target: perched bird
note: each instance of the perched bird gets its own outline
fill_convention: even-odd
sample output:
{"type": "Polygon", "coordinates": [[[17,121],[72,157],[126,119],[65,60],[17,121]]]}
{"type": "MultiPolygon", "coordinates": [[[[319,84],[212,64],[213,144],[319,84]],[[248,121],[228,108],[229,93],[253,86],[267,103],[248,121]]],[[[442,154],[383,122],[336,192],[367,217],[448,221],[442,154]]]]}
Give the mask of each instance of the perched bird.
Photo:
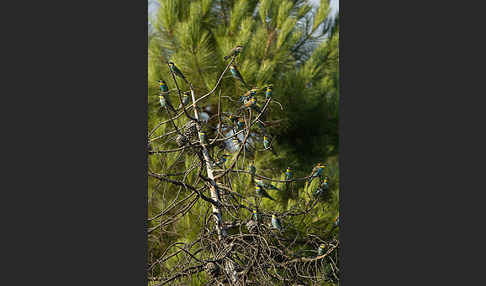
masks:
{"type": "Polygon", "coordinates": [[[324,191],[320,186],[318,187],[314,190],[313,195],[314,197],[318,197],[322,195],[324,192],[324,191]]]}
{"type": "Polygon", "coordinates": [[[276,200],[272,198],[264,189],[259,186],[255,186],[255,190],[258,197],[262,197],[262,198],[264,197],[274,201],[276,200]]]}
{"type": "Polygon", "coordinates": [[[162,93],[168,93],[169,91],[168,87],[165,81],[163,80],[159,80],[159,84],[160,90],[162,93]]]}
{"type": "Polygon", "coordinates": [[[261,110],[260,109],[256,103],[257,100],[256,97],[252,97],[244,101],[244,103],[243,107],[247,108],[251,108],[252,109],[258,113],[260,113],[261,110]]]}
{"type": "Polygon", "coordinates": [[[257,180],[254,180],[255,184],[260,187],[266,189],[271,189],[280,191],[280,189],[272,185],[273,184],[266,183],[259,179],[255,179],[257,180]]]}
{"type": "Polygon", "coordinates": [[[199,132],[199,139],[201,143],[202,144],[207,145],[207,136],[205,132],[199,132]]]}
{"type": "Polygon", "coordinates": [[[322,182],[322,186],[325,192],[326,191],[329,189],[328,181],[330,179],[327,177],[325,177],[323,183],[322,182]]]}
{"type": "Polygon", "coordinates": [[[253,220],[257,222],[260,220],[260,216],[258,214],[256,210],[253,210],[253,220]]]}
{"type": "Polygon", "coordinates": [[[166,100],[164,96],[160,95],[159,96],[159,101],[162,108],[164,108],[166,105],[166,100]]]}
{"type": "Polygon", "coordinates": [[[239,149],[240,148],[240,144],[239,140],[235,137],[233,138],[232,139],[232,143],[236,149],[239,149]]]}
{"type": "Polygon", "coordinates": [[[285,175],[285,180],[291,180],[292,178],[292,174],[291,169],[289,166],[286,170],[285,175]]]}
{"type": "Polygon", "coordinates": [[[181,97],[182,101],[180,105],[179,104],[178,109],[182,108],[182,107],[187,105],[188,104],[190,100],[190,96],[188,96],[192,93],[188,92],[184,92],[182,96],[181,97]]]}
{"type": "Polygon", "coordinates": [[[239,119],[238,117],[231,114],[229,114],[228,117],[231,121],[234,125],[238,120],[239,119]]]}
{"type": "Polygon", "coordinates": [[[313,179],[319,176],[321,176],[325,167],[325,165],[322,165],[320,162],[313,168],[312,173],[312,174],[309,179],[309,184],[311,183],[313,179]]]}
{"type": "Polygon", "coordinates": [[[175,111],[175,110],[171,103],[170,104],[170,100],[161,94],[160,96],[159,94],[159,102],[162,108],[165,108],[166,106],[172,110],[174,113],[175,111]]]}
{"type": "Polygon", "coordinates": [[[255,97],[256,93],[259,90],[256,88],[252,88],[251,90],[247,91],[244,95],[240,97],[240,101],[243,102],[244,102],[252,98],[253,97],[255,97]]]}
{"type": "Polygon", "coordinates": [[[325,177],[325,178],[321,185],[317,187],[315,191],[313,192],[313,196],[316,197],[317,197],[324,194],[329,188],[328,183],[328,177],[325,177]]]}
{"type": "Polygon", "coordinates": [[[238,117],[237,126],[238,128],[242,129],[244,127],[245,123],[244,119],[245,118],[241,117],[239,119],[238,117]]]}
{"type": "Polygon", "coordinates": [[[175,62],[169,61],[169,65],[172,72],[176,75],[181,78],[187,83],[189,82],[187,80],[181,71],[177,67],[174,63],[175,62]]]}
{"type": "Polygon", "coordinates": [[[338,217],[336,217],[334,222],[334,226],[338,226],[339,224],[339,215],[336,216],[338,217]]]}
{"type": "Polygon", "coordinates": [[[272,226],[280,231],[282,230],[281,224],[279,220],[276,216],[274,213],[271,220],[272,226]]]}
{"type": "Polygon", "coordinates": [[[265,185],[263,181],[259,179],[256,179],[255,181],[254,179],[255,185],[259,186],[263,188],[265,187],[265,185]]]}
{"type": "Polygon", "coordinates": [[[266,136],[265,135],[263,140],[264,148],[266,149],[270,148],[270,143],[271,143],[268,137],[266,136]]]}
{"type": "Polygon", "coordinates": [[[230,54],[224,57],[224,60],[226,60],[231,57],[233,56],[237,56],[242,50],[243,48],[244,47],[239,45],[237,46],[230,51],[230,54]]]}
{"type": "Polygon", "coordinates": [[[251,181],[254,182],[254,177],[256,173],[256,168],[253,163],[252,163],[249,168],[249,170],[251,177],[251,181]]]}
{"type": "Polygon", "coordinates": [[[240,108],[247,108],[252,107],[250,106],[256,103],[256,99],[253,97],[251,98],[245,98],[243,101],[243,106],[240,108]]]}
{"type": "Polygon", "coordinates": [[[267,86],[265,94],[267,100],[271,97],[272,93],[272,85],[268,85],[270,86],[267,86]]]}
{"type": "Polygon", "coordinates": [[[264,136],[263,140],[263,144],[265,149],[270,149],[271,152],[275,155],[277,155],[275,151],[273,149],[271,145],[271,143],[268,137],[266,136],[264,136]]]}
{"type": "MultiPolygon", "coordinates": [[[[292,178],[292,174],[291,169],[292,168],[288,167],[285,172],[285,180],[291,180],[292,178]]],[[[289,187],[291,183],[292,182],[286,182],[285,187],[286,187],[286,191],[289,191],[289,187]]]]}
{"type": "Polygon", "coordinates": [[[223,154],[220,159],[213,164],[213,166],[217,166],[222,168],[227,160],[227,158],[230,156],[226,154],[223,154]]]}
{"type": "Polygon", "coordinates": [[[325,246],[325,244],[320,244],[320,245],[317,252],[318,254],[318,256],[320,256],[324,254],[325,246]]]}
{"type": "Polygon", "coordinates": [[[246,83],[243,79],[243,78],[238,70],[235,65],[231,65],[230,67],[230,71],[233,77],[237,79],[242,82],[245,87],[248,88],[248,87],[246,83]]]}

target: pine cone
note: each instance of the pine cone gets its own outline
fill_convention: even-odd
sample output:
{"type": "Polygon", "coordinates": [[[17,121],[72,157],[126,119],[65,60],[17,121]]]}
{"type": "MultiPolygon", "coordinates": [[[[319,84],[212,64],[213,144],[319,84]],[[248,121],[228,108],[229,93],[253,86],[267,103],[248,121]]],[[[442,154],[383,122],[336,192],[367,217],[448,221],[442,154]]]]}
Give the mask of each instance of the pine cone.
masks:
{"type": "Polygon", "coordinates": [[[219,268],[215,263],[211,262],[210,262],[206,264],[205,269],[205,270],[210,276],[215,277],[219,275],[219,268]]]}
{"type": "Polygon", "coordinates": [[[175,140],[176,140],[177,145],[180,147],[181,147],[188,143],[188,141],[186,137],[181,135],[178,135],[175,140]]]}
{"type": "Polygon", "coordinates": [[[196,123],[192,121],[186,125],[186,126],[184,130],[184,135],[188,138],[192,139],[193,138],[198,135],[196,123]]]}
{"type": "Polygon", "coordinates": [[[257,227],[258,223],[253,220],[249,220],[246,225],[247,229],[248,229],[249,233],[256,233],[257,231],[257,227]]]}

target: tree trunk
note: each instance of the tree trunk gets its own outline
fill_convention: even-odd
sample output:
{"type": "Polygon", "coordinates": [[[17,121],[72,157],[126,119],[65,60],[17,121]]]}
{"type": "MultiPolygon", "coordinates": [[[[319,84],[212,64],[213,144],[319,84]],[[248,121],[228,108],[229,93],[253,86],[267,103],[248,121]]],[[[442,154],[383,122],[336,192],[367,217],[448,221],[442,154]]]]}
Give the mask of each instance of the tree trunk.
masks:
{"type": "MultiPolygon", "coordinates": [[[[213,211],[212,213],[216,223],[216,229],[220,242],[223,242],[223,240],[226,235],[226,231],[224,227],[221,209],[219,205],[221,203],[219,193],[219,191],[216,187],[216,183],[214,177],[213,170],[208,151],[205,144],[199,138],[202,149],[202,154],[206,164],[207,174],[208,177],[211,182],[210,187],[209,185],[211,198],[219,204],[217,205],[213,204],[212,207],[213,211]]],[[[234,285],[239,285],[237,282],[237,274],[232,260],[226,260],[224,269],[230,277],[234,285]]],[[[191,83],[190,88],[193,103],[194,117],[198,120],[196,124],[198,133],[201,131],[201,125],[199,122],[199,115],[195,103],[196,101],[193,88],[191,83]]]]}

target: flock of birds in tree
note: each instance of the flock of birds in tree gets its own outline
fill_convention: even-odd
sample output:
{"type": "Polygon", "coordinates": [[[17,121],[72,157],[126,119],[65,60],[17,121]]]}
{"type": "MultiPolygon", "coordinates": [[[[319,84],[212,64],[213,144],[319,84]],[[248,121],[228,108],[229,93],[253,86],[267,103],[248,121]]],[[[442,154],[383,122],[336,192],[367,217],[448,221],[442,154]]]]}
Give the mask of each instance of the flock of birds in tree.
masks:
{"type": "MultiPolygon", "coordinates": [[[[256,96],[259,91],[259,88],[249,88],[235,64],[231,64],[229,68],[233,78],[238,79],[248,91],[239,98],[242,105],[239,109],[251,109],[259,114],[261,110],[257,104],[257,100],[256,96]]],[[[316,178],[319,178],[320,182],[312,194],[316,198],[322,196],[329,188],[329,178],[324,175],[324,169],[328,166],[318,163],[313,169],[311,173],[308,177],[308,185],[316,178]]],[[[251,164],[249,168],[249,172],[251,176],[251,180],[255,186],[255,190],[256,196],[262,199],[265,198],[272,200],[276,200],[269,195],[268,190],[275,190],[280,191],[280,189],[259,179],[255,179],[256,171],[255,165],[251,164]]],[[[176,112],[176,110],[170,101],[168,96],[169,90],[167,83],[163,80],[159,80],[159,85],[160,89],[159,100],[161,108],[169,108],[172,112],[176,112]]],[[[174,62],[170,61],[168,63],[171,73],[190,84],[180,69],[176,66],[174,62]]],[[[229,113],[228,118],[239,129],[243,129],[245,124],[243,117],[238,117],[229,113]]],[[[191,92],[186,90],[181,97],[181,103],[178,107],[177,110],[183,108],[189,104],[191,92]]],[[[214,167],[224,168],[225,163],[230,155],[224,153],[217,161],[210,164],[214,167]]],[[[265,150],[269,150],[276,155],[276,153],[272,147],[270,138],[265,134],[263,137],[263,145],[265,150]]],[[[235,58],[239,55],[244,46],[237,46],[223,59],[235,58]]],[[[272,227],[282,232],[282,225],[277,216],[273,214],[271,220],[272,227]]],[[[289,166],[285,171],[286,190],[293,179],[292,172],[289,166]]],[[[263,88],[265,91],[265,99],[270,100],[272,96],[272,91],[273,85],[270,84],[263,88]]],[[[206,132],[200,131],[199,138],[201,144],[208,144],[206,132]]],[[[259,222],[260,218],[256,210],[253,210],[253,219],[255,223],[259,222]]],[[[324,254],[325,245],[321,244],[318,249],[318,255],[324,254]]],[[[333,228],[339,225],[339,214],[334,220],[333,228]]],[[[236,147],[240,144],[236,136],[231,140],[236,147]]],[[[264,124],[259,120],[259,127],[264,129],[264,124]]]]}

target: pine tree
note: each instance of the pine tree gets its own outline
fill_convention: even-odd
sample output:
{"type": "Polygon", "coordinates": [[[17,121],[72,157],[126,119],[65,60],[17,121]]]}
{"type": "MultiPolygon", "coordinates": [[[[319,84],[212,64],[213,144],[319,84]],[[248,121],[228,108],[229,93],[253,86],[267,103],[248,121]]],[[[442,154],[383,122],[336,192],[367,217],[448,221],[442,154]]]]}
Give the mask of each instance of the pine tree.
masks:
{"type": "Polygon", "coordinates": [[[314,11],[308,1],[271,0],[255,1],[163,0],[160,6],[149,41],[148,148],[149,152],[148,207],[149,226],[148,275],[159,281],[155,284],[183,282],[198,286],[208,281],[239,284],[243,280],[261,285],[278,285],[282,283],[335,283],[339,276],[337,250],[339,244],[336,229],[331,227],[338,210],[339,175],[337,162],[338,146],[338,108],[339,94],[338,45],[339,41],[338,24],[327,25],[329,2],[324,0],[314,11]],[[320,178],[307,185],[306,178],[317,161],[328,163],[326,174],[331,180],[329,192],[318,198],[312,198],[312,192],[321,182],[320,178]],[[248,170],[253,161],[256,168],[256,179],[277,187],[283,191],[266,189],[277,201],[255,198],[255,189],[248,170]],[[241,98],[250,91],[242,82],[234,78],[230,70],[231,63],[235,65],[249,88],[255,88],[256,104],[247,108],[241,98]],[[190,101],[175,112],[160,105],[159,79],[167,83],[170,92],[162,95],[175,107],[180,106],[185,92],[190,101]],[[282,233],[275,233],[268,227],[272,214],[277,215],[284,226],[282,233]],[[287,190],[283,175],[286,166],[292,166],[294,179],[287,190]],[[311,256],[324,241],[328,246],[329,254],[321,258],[311,256]],[[184,75],[187,83],[170,71],[168,61],[174,62],[184,75]],[[223,60],[237,45],[242,45],[241,53],[223,60]],[[251,225],[254,209],[262,219],[257,225],[251,225]],[[263,135],[270,138],[272,152],[263,146],[263,135]],[[264,92],[272,85],[272,97],[267,100],[264,92]],[[226,163],[218,164],[222,154],[230,155],[226,163]],[[230,115],[240,117],[242,128],[231,119],[230,115]],[[302,274],[310,278],[303,278],[296,275],[295,268],[302,274]],[[249,236],[255,230],[258,236],[249,236]],[[250,261],[260,261],[258,266],[250,261]],[[202,131],[207,139],[200,137],[202,131]]]}

